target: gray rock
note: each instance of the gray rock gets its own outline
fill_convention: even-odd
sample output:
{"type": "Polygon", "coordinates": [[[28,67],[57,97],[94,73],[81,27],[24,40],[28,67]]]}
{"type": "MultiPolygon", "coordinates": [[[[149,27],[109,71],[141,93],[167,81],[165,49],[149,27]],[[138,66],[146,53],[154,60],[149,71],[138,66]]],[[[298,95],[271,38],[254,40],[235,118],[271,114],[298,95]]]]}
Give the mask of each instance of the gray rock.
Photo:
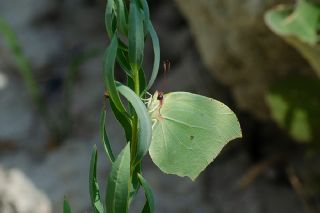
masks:
{"type": "MultiPolygon", "coordinates": [[[[59,30],[52,27],[48,27],[37,25],[37,22],[47,15],[54,12],[58,7],[58,1],[50,0],[36,1],[38,0],[12,0],[8,1],[0,1],[0,11],[1,17],[5,19],[14,30],[23,49],[23,51],[30,60],[34,68],[42,68],[48,65],[50,61],[58,55],[63,45],[59,34],[59,30]]],[[[5,48],[5,44],[1,44],[0,49],[5,48]]],[[[12,59],[10,63],[15,63],[12,59]]]]}
{"type": "Polygon", "coordinates": [[[264,99],[265,92],[271,83],[292,73],[312,73],[310,68],[300,55],[283,41],[271,32],[264,24],[263,17],[265,11],[274,5],[286,2],[286,0],[278,1],[247,0],[245,1],[221,0],[201,0],[197,1],[189,0],[175,0],[178,6],[189,23],[203,62],[217,80],[229,86],[240,108],[251,112],[260,118],[268,118],[268,111],[264,99]]]}
{"type": "Polygon", "coordinates": [[[1,16],[9,21],[13,26],[20,27],[26,27],[24,26],[29,25],[34,21],[35,21],[45,15],[56,9],[57,5],[58,5],[59,1],[51,0],[44,0],[40,1],[34,0],[12,0],[8,1],[1,1],[0,4],[0,12],[1,16]]]}
{"type": "Polygon", "coordinates": [[[4,140],[13,141],[19,140],[27,138],[31,130],[33,121],[34,121],[33,116],[34,116],[31,103],[29,102],[29,98],[25,91],[25,90],[21,82],[15,80],[10,76],[0,70],[0,118],[0,139],[4,140]]]}
{"type": "Polygon", "coordinates": [[[0,212],[5,213],[16,213],[14,212],[23,213],[51,213],[51,205],[49,200],[47,196],[43,192],[36,188],[30,179],[21,171],[17,169],[6,170],[0,167],[0,212]]]}
{"type": "MultiPolygon", "coordinates": [[[[2,155],[0,159],[1,165],[16,171],[20,171],[24,173],[26,179],[33,183],[34,187],[45,194],[49,200],[50,206],[49,212],[62,212],[63,202],[64,195],[66,196],[72,208],[73,212],[87,212],[90,208],[89,185],[88,177],[92,146],[96,142],[99,146],[98,154],[99,158],[98,163],[98,176],[101,188],[101,191],[104,195],[105,177],[107,176],[110,165],[104,154],[97,137],[87,139],[87,141],[75,139],[67,142],[56,150],[47,153],[47,155],[41,157],[41,153],[33,153],[22,151],[14,154],[2,155]]],[[[28,199],[28,194],[21,194],[21,199],[28,199]]],[[[1,185],[7,182],[0,182],[0,197],[1,195],[1,185]]],[[[16,199],[20,197],[14,197],[11,199],[16,199]]],[[[36,201],[29,200],[31,203],[36,201]]],[[[5,193],[4,197],[8,197],[5,193]]],[[[20,212],[24,213],[24,211],[17,211],[20,212]]]]}

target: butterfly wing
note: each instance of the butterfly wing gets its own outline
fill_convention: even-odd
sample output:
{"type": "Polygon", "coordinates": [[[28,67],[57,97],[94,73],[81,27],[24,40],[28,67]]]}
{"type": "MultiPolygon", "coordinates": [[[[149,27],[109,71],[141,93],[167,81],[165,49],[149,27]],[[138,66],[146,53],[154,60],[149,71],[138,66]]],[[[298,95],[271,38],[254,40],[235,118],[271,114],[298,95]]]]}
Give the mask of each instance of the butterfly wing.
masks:
{"type": "Polygon", "coordinates": [[[220,102],[203,96],[185,92],[174,92],[164,96],[163,102],[159,112],[153,117],[157,120],[154,126],[152,140],[149,152],[153,161],[163,172],[180,176],[187,176],[194,180],[214,159],[226,144],[233,139],[241,137],[241,131],[239,123],[234,113],[226,106],[220,102]]]}

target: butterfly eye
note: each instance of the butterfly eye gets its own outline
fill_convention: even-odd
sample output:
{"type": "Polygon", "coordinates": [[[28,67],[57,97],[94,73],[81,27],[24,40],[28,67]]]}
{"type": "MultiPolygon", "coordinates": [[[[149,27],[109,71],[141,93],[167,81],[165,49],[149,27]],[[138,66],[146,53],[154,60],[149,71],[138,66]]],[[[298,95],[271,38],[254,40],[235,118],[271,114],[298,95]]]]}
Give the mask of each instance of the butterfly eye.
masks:
{"type": "Polygon", "coordinates": [[[163,94],[164,93],[160,92],[157,97],[157,100],[162,101],[163,99],[163,94]]]}

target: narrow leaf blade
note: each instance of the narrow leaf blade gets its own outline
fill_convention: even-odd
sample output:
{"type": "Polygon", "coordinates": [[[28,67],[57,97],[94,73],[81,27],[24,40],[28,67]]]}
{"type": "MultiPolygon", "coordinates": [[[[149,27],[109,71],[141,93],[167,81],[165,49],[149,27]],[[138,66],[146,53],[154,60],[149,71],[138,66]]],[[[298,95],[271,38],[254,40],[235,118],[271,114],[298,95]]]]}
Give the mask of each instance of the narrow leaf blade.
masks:
{"type": "Polygon", "coordinates": [[[138,140],[137,155],[132,157],[136,158],[135,159],[135,162],[139,162],[148,151],[151,141],[152,133],[152,129],[150,117],[146,108],[146,107],[139,97],[129,88],[126,86],[119,83],[117,83],[117,88],[120,93],[124,96],[133,107],[138,117],[139,121],[139,135],[138,140]]]}
{"type": "Polygon", "coordinates": [[[64,200],[63,209],[63,213],[72,213],[71,208],[65,196],[64,200]]]}
{"type": "Polygon", "coordinates": [[[154,54],[154,60],[152,72],[151,76],[146,89],[145,90],[142,94],[142,95],[151,88],[158,74],[158,72],[160,64],[160,45],[158,37],[156,32],[150,20],[148,22],[148,30],[150,34],[152,42],[154,54]]]}
{"type": "Polygon", "coordinates": [[[116,35],[114,35],[108,48],[106,52],[106,55],[104,63],[104,76],[105,86],[110,97],[114,105],[119,113],[123,114],[123,117],[126,117],[126,119],[129,119],[126,110],[121,101],[118,93],[116,88],[114,74],[114,66],[117,54],[118,44],[118,40],[116,35]]]}
{"type": "Polygon", "coordinates": [[[104,147],[105,151],[105,152],[107,156],[111,162],[114,162],[115,159],[110,142],[107,135],[105,121],[106,123],[106,111],[103,107],[103,109],[100,116],[100,137],[104,147]]]}
{"type": "Polygon", "coordinates": [[[135,1],[131,1],[130,5],[129,20],[129,30],[128,35],[129,45],[128,49],[129,53],[129,59],[131,66],[134,71],[138,71],[140,67],[142,64],[144,52],[144,33],[143,22],[143,18],[139,10],[135,1]]]}
{"type": "Polygon", "coordinates": [[[97,163],[97,149],[96,144],[93,148],[91,160],[90,165],[89,183],[89,187],[91,202],[92,207],[95,213],[103,213],[104,211],[103,206],[100,199],[100,195],[99,188],[96,175],[97,163]]]}
{"type": "Polygon", "coordinates": [[[151,187],[150,186],[147,181],[143,178],[141,174],[138,174],[138,176],[140,183],[144,189],[145,193],[146,201],[145,205],[142,211],[142,213],[153,213],[154,211],[154,199],[151,187]]]}
{"type": "Polygon", "coordinates": [[[107,2],[105,16],[105,21],[107,32],[110,38],[112,38],[114,33],[113,22],[115,18],[114,9],[115,8],[115,4],[114,0],[108,0],[107,2]]]}
{"type": "Polygon", "coordinates": [[[108,100],[110,101],[110,105],[114,115],[124,129],[127,142],[129,142],[131,140],[132,132],[132,127],[131,120],[117,109],[115,105],[112,100],[108,100]]]}
{"type": "Polygon", "coordinates": [[[128,31],[127,20],[127,12],[124,1],[122,0],[115,0],[116,8],[117,23],[119,31],[125,35],[127,35],[128,31]]]}
{"type": "Polygon", "coordinates": [[[119,155],[112,167],[112,169],[108,179],[107,187],[106,200],[106,207],[108,213],[124,213],[128,212],[129,199],[130,183],[130,144],[127,144],[126,146],[119,155]]]}

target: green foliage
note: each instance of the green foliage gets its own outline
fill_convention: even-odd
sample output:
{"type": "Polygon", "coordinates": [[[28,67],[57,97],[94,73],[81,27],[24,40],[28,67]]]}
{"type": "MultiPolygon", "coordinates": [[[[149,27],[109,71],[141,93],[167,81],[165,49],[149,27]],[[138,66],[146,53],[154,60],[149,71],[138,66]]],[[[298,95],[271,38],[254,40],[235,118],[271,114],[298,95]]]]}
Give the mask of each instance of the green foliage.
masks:
{"type": "Polygon", "coordinates": [[[156,93],[149,105],[149,109],[151,112],[151,116],[154,121],[152,144],[150,148],[150,154],[153,161],[160,169],[166,173],[190,177],[193,181],[207,165],[211,163],[226,144],[233,139],[241,137],[241,129],[235,114],[226,106],[220,102],[206,97],[190,93],[182,92],[173,92],[163,96],[162,104],[157,100],[158,94],[156,93]]]}
{"type": "Polygon", "coordinates": [[[137,131],[138,136],[137,145],[136,147],[132,147],[132,160],[132,164],[134,167],[141,162],[142,158],[147,154],[151,141],[152,134],[152,130],[150,117],[147,110],[145,106],[139,97],[129,88],[119,83],[118,84],[118,91],[125,97],[132,106],[138,119],[139,124],[138,133],[137,131]]]}
{"type": "Polygon", "coordinates": [[[138,176],[140,183],[144,189],[145,193],[146,201],[145,205],[142,211],[142,213],[150,213],[154,212],[154,199],[151,187],[149,185],[145,179],[139,174],[138,175],[138,176]]]}
{"type": "Polygon", "coordinates": [[[133,1],[132,0],[130,4],[129,21],[128,43],[129,45],[128,49],[129,53],[129,60],[132,70],[135,72],[141,67],[143,59],[144,47],[144,37],[145,35],[143,27],[143,19],[142,14],[137,7],[137,4],[133,1]]]}
{"type": "Polygon", "coordinates": [[[291,5],[281,5],[271,10],[266,13],[265,18],[266,23],[272,31],[283,38],[291,45],[297,49],[309,62],[320,77],[320,51],[319,42],[320,38],[318,33],[320,24],[320,6],[312,3],[306,0],[299,0],[294,10],[291,5]]]}
{"type": "Polygon", "coordinates": [[[102,141],[105,151],[106,154],[110,161],[111,162],[113,163],[115,160],[115,159],[108,136],[106,130],[106,111],[104,107],[103,109],[100,116],[100,137],[102,141]]]}
{"type": "MultiPolygon", "coordinates": [[[[284,80],[272,86],[267,95],[267,102],[270,108],[271,114],[275,121],[291,135],[295,139],[300,142],[316,142],[320,141],[320,133],[318,129],[320,122],[320,101],[318,93],[319,89],[319,80],[309,79],[305,77],[292,77],[284,80]]],[[[298,50],[308,61],[320,79],[320,48],[319,43],[320,39],[319,35],[320,25],[320,5],[314,3],[306,0],[298,0],[297,6],[293,7],[290,5],[281,5],[267,12],[265,16],[265,20],[270,29],[298,50]]]]}
{"type": "Polygon", "coordinates": [[[280,35],[287,36],[294,36],[307,43],[313,45],[320,41],[317,32],[319,24],[320,10],[320,6],[311,3],[305,0],[299,0],[295,10],[292,9],[292,6],[287,6],[283,5],[279,6],[274,9],[269,11],[266,15],[266,22],[270,28],[280,35]]]}
{"type": "Polygon", "coordinates": [[[128,212],[129,205],[130,183],[130,144],[128,144],[119,155],[118,157],[112,166],[112,169],[108,179],[106,198],[106,207],[108,213],[128,212]]]}
{"type": "Polygon", "coordinates": [[[103,206],[100,199],[100,195],[99,188],[96,175],[97,165],[97,148],[95,145],[92,152],[92,155],[90,164],[89,183],[89,187],[91,202],[91,206],[92,204],[95,213],[99,213],[104,212],[103,206]]]}
{"type": "Polygon", "coordinates": [[[71,209],[69,204],[66,198],[64,198],[63,213],[71,213],[71,209]]]}
{"type": "Polygon", "coordinates": [[[272,116],[279,126],[287,130],[289,134],[299,142],[320,142],[320,133],[319,129],[320,123],[320,98],[319,94],[320,88],[320,81],[316,79],[312,79],[298,76],[300,77],[292,77],[279,82],[272,87],[268,93],[267,98],[267,102],[270,108],[272,116]]]}

